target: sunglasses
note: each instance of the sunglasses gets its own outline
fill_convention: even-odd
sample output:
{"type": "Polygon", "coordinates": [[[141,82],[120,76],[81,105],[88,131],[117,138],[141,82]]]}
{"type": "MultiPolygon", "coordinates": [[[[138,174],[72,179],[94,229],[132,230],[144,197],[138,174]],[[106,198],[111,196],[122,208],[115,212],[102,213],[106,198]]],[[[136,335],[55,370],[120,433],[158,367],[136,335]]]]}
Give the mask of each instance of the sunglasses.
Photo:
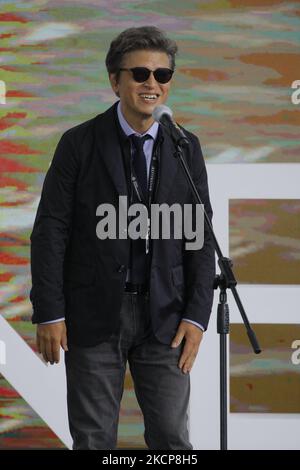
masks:
{"type": "Polygon", "coordinates": [[[168,68],[159,68],[154,71],[147,69],[149,68],[143,67],[135,67],[133,68],[121,68],[118,70],[123,71],[128,71],[132,72],[133,79],[137,82],[140,83],[147,81],[150,76],[151,73],[153,73],[155,80],[159,83],[163,84],[168,83],[171,79],[174,72],[175,71],[168,68]]]}

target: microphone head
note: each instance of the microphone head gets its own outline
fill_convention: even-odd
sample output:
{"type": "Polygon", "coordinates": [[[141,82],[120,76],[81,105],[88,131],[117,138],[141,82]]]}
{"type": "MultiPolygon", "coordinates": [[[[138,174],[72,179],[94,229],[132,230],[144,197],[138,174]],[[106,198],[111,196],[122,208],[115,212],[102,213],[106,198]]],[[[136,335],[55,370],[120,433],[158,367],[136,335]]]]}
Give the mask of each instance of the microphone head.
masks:
{"type": "Polygon", "coordinates": [[[171,119],[173,115],[173,114],[171,110],[168,106],[162,105],[158,105],[160,106],[155,107],[153,111],[152,116],[153,117],[155,121],[160,122],[160,121],[163,116],[164,115],[168,115],[171,119]]]}

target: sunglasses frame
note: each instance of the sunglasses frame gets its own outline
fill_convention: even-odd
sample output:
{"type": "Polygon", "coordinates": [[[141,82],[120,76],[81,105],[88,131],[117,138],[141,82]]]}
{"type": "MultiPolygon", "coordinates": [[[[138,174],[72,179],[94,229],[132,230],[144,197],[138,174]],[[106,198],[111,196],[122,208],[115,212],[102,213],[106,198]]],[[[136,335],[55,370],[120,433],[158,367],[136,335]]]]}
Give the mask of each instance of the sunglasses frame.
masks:
{"type": "Polygon", "coordinates": [[[134,80],[138,83],[142,83],[148,80],[150,76],[151,72],[158,83],[163,84],[169,83],[172,78],[174,71],[174,70],[164,67],[160,67],[154,70],[151,70],[146,67],[135,67],[131,68],[120,68],[119,71],[130,71],[132,74],[134,80]],[[163,81],[158,80],[156,76],[157,72],[159,73],[160,70],[168,71],[170,74],[170,78],[166,81],[161,82],[163,81]],[[135,75],[135,70],[138,70],[136,69],[147,71],[148,75],[145,79],[141,80],[136,80],[135,75]]]}

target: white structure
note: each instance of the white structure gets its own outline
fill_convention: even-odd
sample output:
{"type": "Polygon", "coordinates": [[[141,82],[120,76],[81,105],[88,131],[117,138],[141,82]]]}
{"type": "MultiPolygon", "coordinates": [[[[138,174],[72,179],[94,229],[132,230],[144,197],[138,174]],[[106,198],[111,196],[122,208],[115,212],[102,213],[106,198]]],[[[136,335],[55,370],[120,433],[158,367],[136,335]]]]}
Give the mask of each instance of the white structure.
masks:
{"type": "MultiPolygon", "coordinates": [[[[207,164],[212,205],[214,210],[214,229],[224,255],[228,257],[229,241],[229,199],[300,199],[300,164],[264,164],[207,164]]],[[[219,449],[220,444],[219,435],[219,337],[216,332],[216,313],[219,299],[216,292],[213,311],[209,328],[205,335],[193,368],[191,372],[192,388],[190,407],[190,424],[191,440],[195,449],[219,449]]],[[[299,427],[300,423],[300,414],[242,413],[231,413],[228,417],[228,449],[300,449],[299,427]]],[[[238,290],[250,323],[299,323],[299,312],[300,286],[256,285],[238,286],[238,290]]],[[[230,319],[232,323],[242,323],[241,318],[232,295],[228,290],[228,302],[230,310],[230,319]]]]}

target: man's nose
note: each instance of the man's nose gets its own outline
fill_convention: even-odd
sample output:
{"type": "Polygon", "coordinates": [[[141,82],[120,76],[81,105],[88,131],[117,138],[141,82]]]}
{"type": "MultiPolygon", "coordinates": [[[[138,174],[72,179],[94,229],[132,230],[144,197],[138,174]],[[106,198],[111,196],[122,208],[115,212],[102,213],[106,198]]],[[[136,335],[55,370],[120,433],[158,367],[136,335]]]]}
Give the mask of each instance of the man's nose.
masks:
{"type": "Polygon", "coordinates": [[[145,84],[151,87],[154,87],[157,83],[154,77],[153,72],[151,72],[148,79],[145,82],[145,84]]]}

